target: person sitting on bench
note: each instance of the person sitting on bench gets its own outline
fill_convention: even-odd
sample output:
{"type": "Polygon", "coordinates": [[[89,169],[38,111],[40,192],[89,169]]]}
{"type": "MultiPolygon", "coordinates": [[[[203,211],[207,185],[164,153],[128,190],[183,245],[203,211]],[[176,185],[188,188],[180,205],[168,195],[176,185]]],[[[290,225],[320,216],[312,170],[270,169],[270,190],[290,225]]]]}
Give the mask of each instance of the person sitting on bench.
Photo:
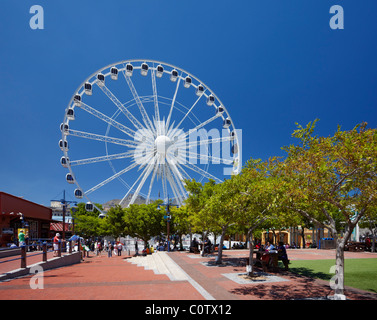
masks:
{"type": "Polygon", "coordinates": [[[199,244],[196,238],[194,238],[191,244],[190,251],[190,252],[195,253],[199,253],[199,249],[198,248],[199,244]]]}
{"type": "Polygon", "coordinates": [[[289,261],[285,246],[284,246],[283,242],[279,242],[278,251],[278,260],[282,260],[283,263],[285,267],[286,272],[289,268],[288,266],[289,262],[289,261]]]}
{"type": "Polygon", "coordinates": [[[211,253],[211,249],[212,245],[210,240],[209,240],[207,236],[204,243],[204,253],[208,253],[209,254],[211,253]]]}

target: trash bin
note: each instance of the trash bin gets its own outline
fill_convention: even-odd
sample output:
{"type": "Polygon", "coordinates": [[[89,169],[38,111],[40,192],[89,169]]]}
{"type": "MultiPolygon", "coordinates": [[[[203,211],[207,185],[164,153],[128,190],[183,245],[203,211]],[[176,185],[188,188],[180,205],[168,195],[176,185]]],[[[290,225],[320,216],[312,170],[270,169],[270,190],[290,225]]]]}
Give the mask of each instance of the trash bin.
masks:
{"type": "Polygon", "coordinates": [[[319,240],[321,241],[320,242],[319,249],[335,249],[335,242],[333,238],[323,238],[319,240]]]}

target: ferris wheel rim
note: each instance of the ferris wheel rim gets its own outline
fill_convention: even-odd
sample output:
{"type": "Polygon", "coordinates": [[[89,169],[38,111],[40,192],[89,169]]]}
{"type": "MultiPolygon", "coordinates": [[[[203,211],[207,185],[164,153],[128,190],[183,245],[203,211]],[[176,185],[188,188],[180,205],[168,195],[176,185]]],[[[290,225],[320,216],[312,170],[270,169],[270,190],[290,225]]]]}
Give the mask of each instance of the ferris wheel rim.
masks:
{"type": "MultiPolygon", "coordinates": [[[[190,77],[206,88],[209,92],[218,102],[218,104],[224,108],[224,112],[227,116],[231,123],[233,128],[235,129],[231,116],[225,106],[216,94],[211,88],[198,78],[191,73],[179,67],[172,64],[157,60],[149,59],[128,59],[113,63],[99,69],[86,78],[75,91],[70,100],[66,109],[65,115],[63,123],[69,123],[70,120],[67,119],[67,110],[71,107],[74,102],[74,97],[78,94],[83,97],[84,93],[84,85],[89,82],[92,85],[96,84],[99,80],[97,79],[91,80],[103,71],[116,66],[123,65],[123,68],[119,68],[119,71],[124,71],[126,63],[150,63],[154,66],[149,66],[150,69],[155,71],[158,69],[153,64],[157,64],[167,66],[173,69],[172,71],[163,71],[170,74],[174,70],[179,70],[180,74],[177,76],[182,80],[184,80],[183,74],[190,77]]],[[[77,179],[74,179],[74,182],[79,189],[83,192],[83,197],[85,197],[89,202],[93,203],[86,194],[81,187],[77,179]]],[[[75,178],[75,175],[70,164],[68,162],[68,168],[71,175],[75,178]]],[[[241,165],[241,161],[238,161],[236,172],[237,175],[240,171],[241,165]]],[[[67,142],[67,135],[62,131],[62,140],[67,142]]],[[[64,147],[63,152],[65,157],[68,158],[68,149],[64,147]]],[[[238,141],[237,132],[234,138],[238,145],[238,148],[240,148],[238,141]]],[[[106,77],[110,76],[110,72],[102,74],[106,77]]],[[[141,69],[141,66],[136,66],[135,64],[134,69],[141,69]]],[[[192,84],[193,87],[197,88],[199,85],[192,84]]],[[[224,115],[222,114],[220,116],[224,121],[224,115]]],[[[239,155],[235,158],[239,160],[239,155]]],[[[206,94],[204,95],[207,97],[210,95],[206,94]]],[[[110,128],[110,124],[108,124],[108,128],[110,128]]],[[[227,132],[230,132],[229,127],[227,132]]],[[[134,98],[129,101],[135,100],[134,98]]],[[[237,153],[239,154],[239,149],[237,153]]],[[[108,155],[107,150],[106,153],[108,155]]]]}

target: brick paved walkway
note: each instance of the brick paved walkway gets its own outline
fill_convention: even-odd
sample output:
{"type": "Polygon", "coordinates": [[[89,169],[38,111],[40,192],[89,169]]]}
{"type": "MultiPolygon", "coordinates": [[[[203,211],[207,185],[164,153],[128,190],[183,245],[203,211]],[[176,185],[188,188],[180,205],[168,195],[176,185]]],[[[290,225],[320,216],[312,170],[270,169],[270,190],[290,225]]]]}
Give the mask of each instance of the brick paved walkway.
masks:
{"type": "MultiPolygon", "coordinates": [[[[0,299],[5,300],[79,299],[88,300],[115,300],[119,299],[132,300],[203,300],[212,298],[218,300],[288,300],[295,299],[320,298],[332,294],[329,283],[300,276],[287,272],[282,271],[273,275],[274,282],[258,282],[250,283],[238,275],[246,272],[243,260],[249,253],[245,250],[224,251],[224,264],[220,266],[213,266],[214,257],[203,257],[185,252],[175,252],[167,253],[168,259],[172,259],[183,271],[187,276],[187,280],[174,279],[165,274],[159,274],[142,266],[130,263],[132,259],[116,256],[109,258],[104,254],[100,257],[95,257],[86,258],[82,263],[52,270],[45,271],[43,275],[43,289],[31,289],[30,282],[35,280],[32,275],[0,283],[0,299]]],[[[335,255],[333,250],[288,250],[290,260],[309,259],[334,259],[335,255]]],[[[377,294],[369,292],[347,288],[345,293],[348,299],[367,300],[377,300],[377,294]]],[[[346,252],[346,258],[376,258],[377,254],[346,252]]]]}

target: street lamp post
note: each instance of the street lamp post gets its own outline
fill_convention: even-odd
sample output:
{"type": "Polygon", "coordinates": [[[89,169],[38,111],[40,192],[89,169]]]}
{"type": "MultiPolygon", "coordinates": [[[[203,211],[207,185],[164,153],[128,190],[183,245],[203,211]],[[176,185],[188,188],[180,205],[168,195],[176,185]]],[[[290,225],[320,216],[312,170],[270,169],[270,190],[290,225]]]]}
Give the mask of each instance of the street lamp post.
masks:
{"type": "MultiPolygon", "coordinates": [[[[65,224],[66,206],[71,203],[78,205],[76,201],[69,201],[65,199],[65,190],[63,190],[63,199],[60,199],[60,201],[63,207],[63,211],[62,228],[62,238],[64,241],[65,237],[65,224]]],[[[54,201],[58,201],[56,200],[51,200],[54,201]]]]}
{"type": "MultiPolygon", "coordinates": [[[[167,244],[168,248],[167,251],[170,252],[170,220],[171,218],[170,207],[172,204],[171,205],[169,197],[168,195],[168,199],[167,203],[164,203],[160,205],[166,206],[166,216],[165,214],[164,218],[167,219],[167,244]]],[[[158,208],[159,209],[160,209],[159,205],[158,208]]]]}
{"type": "Polygon", "coordinates": [[[171,217],[170,212],[170,201],[168,196],[168,203],[166,205],[166,215],[163,217],[167,219],[167,251],[170,252],[170,221],[171,217]]]}

